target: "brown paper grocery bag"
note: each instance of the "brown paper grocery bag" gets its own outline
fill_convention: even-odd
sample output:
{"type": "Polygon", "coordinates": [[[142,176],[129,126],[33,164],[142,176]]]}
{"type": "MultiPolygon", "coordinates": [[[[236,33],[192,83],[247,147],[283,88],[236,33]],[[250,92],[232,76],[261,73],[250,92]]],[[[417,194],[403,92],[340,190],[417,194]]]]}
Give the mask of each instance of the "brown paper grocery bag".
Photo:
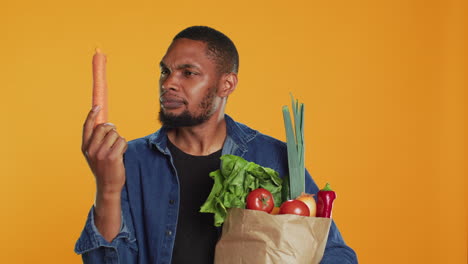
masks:
{"type": "Polygon", "coordinates": [[[331,220],[328,218],[306,217],[295,215],[271,215],[261,211],[233,208],[229,211],[223,226],[222,235],[216,246],[214,264],[314,264],[319,263],[323,256],[328,236],[331,220]]]}

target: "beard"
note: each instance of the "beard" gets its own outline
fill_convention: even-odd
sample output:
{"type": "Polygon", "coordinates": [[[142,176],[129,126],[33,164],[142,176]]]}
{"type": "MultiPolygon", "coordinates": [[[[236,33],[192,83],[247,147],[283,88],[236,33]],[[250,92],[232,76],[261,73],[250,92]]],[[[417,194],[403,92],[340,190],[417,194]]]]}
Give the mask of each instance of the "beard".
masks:
{"type": "Polygon", "coordinates": [[[185,110],[180,114],[177,115],[164,112],[161,105],[159,113],[159,121],[165,126],[169,128],[188,127],[199,125],[203,123],[209,119],[214,113],[214,100],[217,90],[215,86],[209,90],[208,94],[204,97],[199,105],[199,109],[202,110],[200,114],[196,115],[187,110],[185,110]]]}

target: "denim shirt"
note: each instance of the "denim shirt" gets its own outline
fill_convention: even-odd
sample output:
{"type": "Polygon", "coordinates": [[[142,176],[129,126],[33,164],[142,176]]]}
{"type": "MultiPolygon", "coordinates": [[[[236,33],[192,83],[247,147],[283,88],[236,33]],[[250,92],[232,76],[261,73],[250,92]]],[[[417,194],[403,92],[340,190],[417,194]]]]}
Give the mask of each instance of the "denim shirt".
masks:
{"type": "MultiPolygon", "coordinates": [[[[173,163],[171,154],[167,147],[167,129],[164,127],[150,135],[137,139],[128,142],[128,148],[124,155],[124,162],[126,174],[126,182],[123,188],[121,197],[122,209],[122,223],[120,231],[111,243],[105,240],[94,225],[94,206],[90,210],[84,228],[75,246],[75,252],[82,255],[83,262],[87,264],[117,263],[122,264],[170,264],[175,239],[178,214],[179,198],[179,187],[177,173],[173,163]]],[[[282,176],[288,174],[287,149],[285,143],[263,134],[235,121],[229,116],[225,115],[227,134],[221,154],[233,154],[266,167],[274,169],[282,176]]],[[[334,221],[332,222],[322,264],[338,264],[357,263],[356,253],[346,245],[334,221]]],[[[306,170],[305,184],[307,193],[316,194],[319,190],[306,170]]]]}

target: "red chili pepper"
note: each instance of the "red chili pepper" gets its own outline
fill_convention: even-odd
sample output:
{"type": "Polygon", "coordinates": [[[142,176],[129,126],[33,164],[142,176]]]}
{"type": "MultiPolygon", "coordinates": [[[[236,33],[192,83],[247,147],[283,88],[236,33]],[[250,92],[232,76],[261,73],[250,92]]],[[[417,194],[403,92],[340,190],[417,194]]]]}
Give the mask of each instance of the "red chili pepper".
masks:
{"type": "Polygon", "coordinates": [[[318,192],[317,197],[318,201],[317,202],[317,212],[316,216],[319,217],[331,218],[332,212],[333,201],[335,200],[336,196],[335,192],[331,189],[329,183],[327,183],[325,187],[318,192]]]}

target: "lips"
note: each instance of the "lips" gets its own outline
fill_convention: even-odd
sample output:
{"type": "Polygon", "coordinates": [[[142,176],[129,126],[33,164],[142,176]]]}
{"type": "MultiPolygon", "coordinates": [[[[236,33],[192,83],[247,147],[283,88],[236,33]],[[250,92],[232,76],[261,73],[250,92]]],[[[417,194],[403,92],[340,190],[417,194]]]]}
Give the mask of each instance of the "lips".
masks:
{"type": "Polygon", "coordinates": [[[182,99],[177,97],[169,96],[164,96],[160,98],[160,100],[161,106],[166,109],[175,109],[183,106],[184,104],[185,106],[185,101],[182,99]]]}

